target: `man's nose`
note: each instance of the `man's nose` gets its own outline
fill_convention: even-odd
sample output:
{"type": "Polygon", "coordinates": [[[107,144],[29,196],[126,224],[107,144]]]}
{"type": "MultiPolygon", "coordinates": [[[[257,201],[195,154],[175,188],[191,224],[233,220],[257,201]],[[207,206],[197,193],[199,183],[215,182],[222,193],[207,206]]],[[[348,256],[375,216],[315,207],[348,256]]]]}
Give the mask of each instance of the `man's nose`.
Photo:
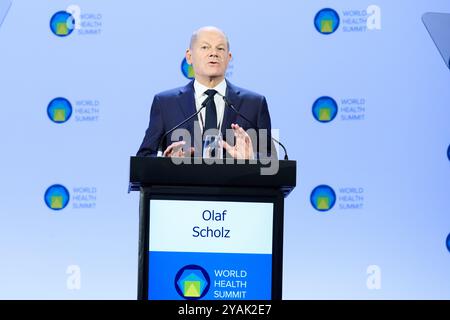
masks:
{"type": "Polygon", "coordinates": [[[218,55],[217,50],[215,49],[211,49],[210,53],[209,54],[210,57],[217,57],[218,55]]]}

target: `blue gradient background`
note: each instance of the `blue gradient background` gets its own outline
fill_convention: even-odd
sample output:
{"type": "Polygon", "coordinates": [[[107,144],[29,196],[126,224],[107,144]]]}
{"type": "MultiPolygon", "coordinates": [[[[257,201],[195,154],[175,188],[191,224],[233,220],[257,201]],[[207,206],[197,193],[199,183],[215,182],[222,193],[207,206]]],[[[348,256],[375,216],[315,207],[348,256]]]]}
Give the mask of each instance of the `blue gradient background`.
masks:
{"type": "Polygon", "coordinates": [[[217,25],[228,34],[234,56],[231,82],[264,94],[268,102],[274,128],[279,128],[281,141],[288,147],[290,158],[298,161],[298,185],[285,201],[283,299],[450,299],[450,254],[446,248],[446,239],[450,231],[449,207],[450,167],[447,151],[450,141],[450,89],[450,73],[421,21],[424,12],[450,12],[449,0],[395,1],[234,1],[218,4],[213,18],[203,8],[211,8],[211,1],[199,0],[188,5],[185,1],[76,1],[84,13],[102,13],[102,33],[96,36],[77,36],[77,29],[68,37],[59,38],[50,32],[49,21],[54,12],[66,9],[73,1],[35,1],[15,0],[0,29],[0,108],[3,120],[0,130],[2,155],[0,159],[0,299],[137,299],[138,193],[127,194],[129,156],[136,154],[148,122],[150,105],[155,93],[187,83],[179,67],[192,31],[203,25],[217,25]],[[331,7],[340,14],[347,9],[366,9],[371,3],[381,7],[381,30],[358,33],[342,32],[342,15],[340,28],[332,35],[322,35],[315,30],[313,18],[321,8],[331,7]],[[339,98],[362,97],[367,100],[365,121],[336,121],[321,124],[312,117],[311,108],[314,101],[323,95],[339,98]],[[314,209],[309,202],[310,192],[320,184],[330,185],[336,190],[348,186],[364,187],[364,206],[362,210],[337,210],[337,205],[325,215],[314,209]],[[78,99],[96,99],[101,101],[100,121],[94,123],[69,121],[63,124],[52,123],[45,112],[48,104],[54,97],[65,97],[72,102],[78,99]],[[52,184],[63,184],[70,192],[76,186],[95,186],[97,190],[96,209],[76,210],[69,206],[59,212],[49,209],[43,200],[44,191],[52,184]],[[66,269],[70,264],[81,267],[81,290],[68,290],[66,269]],[[368,265],[378,265],[381,270],[381,290],[369,290],[366,285],[368,265]]]}

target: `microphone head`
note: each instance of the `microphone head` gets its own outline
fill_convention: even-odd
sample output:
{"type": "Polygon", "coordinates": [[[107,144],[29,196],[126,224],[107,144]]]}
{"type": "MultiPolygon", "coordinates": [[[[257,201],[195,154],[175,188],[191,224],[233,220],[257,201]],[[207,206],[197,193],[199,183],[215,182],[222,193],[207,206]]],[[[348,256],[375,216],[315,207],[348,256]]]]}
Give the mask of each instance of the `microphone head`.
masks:
{"type": "Polygon", "coordinates": [[[203,109],[203,106],[204,108],[209,101],[210,99],[209,95],[202,103],[201,105],[203,109]]]}
{"type": "Polygon", "coordinates": [[[206,106],[212,98],[213,99],[214,99],[212,95],[208,95],[206,99],[203,101],[201,105],[202,105],[202,108],[206,106]]]}

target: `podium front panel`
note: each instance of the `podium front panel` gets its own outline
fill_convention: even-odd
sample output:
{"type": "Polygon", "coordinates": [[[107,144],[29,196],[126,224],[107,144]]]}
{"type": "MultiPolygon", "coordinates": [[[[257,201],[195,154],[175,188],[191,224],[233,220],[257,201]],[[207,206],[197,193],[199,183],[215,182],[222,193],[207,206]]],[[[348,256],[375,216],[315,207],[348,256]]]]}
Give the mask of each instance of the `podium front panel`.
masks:
{"type": "Polygon", "coordinates": [[[141,193],[141,229],[140,242],[139,295],[140,299],[159,300],[268,300],[281,298],[282,217],[282,207],[283,195],[278,190],[231,188],[165,187],[146,188],[141,193]]]}

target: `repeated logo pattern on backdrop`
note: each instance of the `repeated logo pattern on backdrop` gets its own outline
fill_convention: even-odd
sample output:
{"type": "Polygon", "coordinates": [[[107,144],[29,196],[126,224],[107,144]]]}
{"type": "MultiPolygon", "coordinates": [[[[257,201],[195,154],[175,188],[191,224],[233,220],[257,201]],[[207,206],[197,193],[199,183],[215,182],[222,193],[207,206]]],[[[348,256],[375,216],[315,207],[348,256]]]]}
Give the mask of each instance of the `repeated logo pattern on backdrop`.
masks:
{"type": "Polygon", "coordinates": [[[325,123],[328,122],[332,121],[336,116],[338,111],[338,107],[336,102],[333,98],[326,96],[325,96],[318,98],[314,103],[312,108],[312,112],[314,117],[317,121],[325,123]]]}
{"type": "Polygon", "coordinates": [[[50,27],[52,32],[57,36],[61,37],[65,37],[71,34],[75,28],[75,20],[73,16],[69,13],[65,11],[59,11],[53,15],[50,21],[50,27]]]}
{"type": "Polygon", "coordinates": [[[65,208],[69,202],[70,196],[69,191],[64,186],[59,184],[56,184],[51,186],[46,190],[44,198],[46,204],[50,209],[55,210],[60,210],[65,208]]]}
{"type": "Polygon", "coordinates": [[[330,8],[324,8],[317,13],[314,19],[314,23],[316,30],[322,34],[331,34],[335,32],[338,28],[340,23],[340,19],[338,13],[334,10],[330,8]]]}
{"type": "Polygon", "coordinates": [[[310,201],[312,205],[316,210],[321,211],[327,211],[333,208],[334,205],[336,201],[336,195],[334,191],[330,186],[326,185],[320,185],[313,189],[313,190],[310,197],[310,201]]]}
{"type": "Polygon", "coordinates": [[[71,117],[72,113],[72,106],[70,102],[66,99],[61,97],[60,97],[53,99],[48,105],[47,109],[47,113],[50,120],[56,123],[63,123],[67,121],[71,117]]]}
{"type": "Polygon", "coordinates": [[[190,80],[194,79],[194,71],[192,65],[191,65],[187,62],[186,58],[183,58],[181,65],[181,69],[182,73],[186,78],[190,80]]]}
{"type": "Polygon", "coordinates": [[[381,8],[377,5],[370,5],[365,8],[342,8],[340,11],[340,15],[335,9],[329,8],[325,8],[318,11],[314,19],[314,26],[318,32],[324,35],[329,35],[335,33],[338,29],[346,33],[364,33],[368,31],[374,31],[381,30],[381,8]]]}
{"type": "Polygon", "coordinates": [[[449,233],[446,240],[446,245],[449,252],[450,252],[450,233],[449,233]]]}
{"type": "Polygon", "coordinates": [[[98,36],[102,34],[103,22],[102,24],[103,17],[102,13],[96,12],[86,12],[78,5],[73,4],[68,6],[65,11],[59,11],[54,14],[53,15],[50,20],[50,29],[53,34],[59,37],[66,37],[72,34],[76,29],[76,36],[98,36]]]}

